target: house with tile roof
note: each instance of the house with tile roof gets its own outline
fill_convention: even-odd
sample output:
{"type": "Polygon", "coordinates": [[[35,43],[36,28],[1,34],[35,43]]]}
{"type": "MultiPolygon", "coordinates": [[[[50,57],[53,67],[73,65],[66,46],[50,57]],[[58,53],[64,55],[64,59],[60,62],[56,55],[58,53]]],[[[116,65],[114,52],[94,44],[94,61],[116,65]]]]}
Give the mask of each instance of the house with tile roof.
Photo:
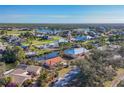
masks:
{"type": "Polygon", "coordinates": [[[53,66],[57,64],[58,63],[62,62],[62,58],[58,56],[58,57],[53,58],[46,60],[45,64],[49,66],[53,66]]]}

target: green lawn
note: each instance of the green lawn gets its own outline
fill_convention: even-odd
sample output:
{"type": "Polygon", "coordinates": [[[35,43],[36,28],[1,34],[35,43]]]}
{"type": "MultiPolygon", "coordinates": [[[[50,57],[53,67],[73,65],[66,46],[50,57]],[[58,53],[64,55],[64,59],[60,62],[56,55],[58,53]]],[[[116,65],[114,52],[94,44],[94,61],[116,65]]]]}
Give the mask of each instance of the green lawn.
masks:
{"type": "Polygon", "coordinates": [[[21,44],[25,45],[29,45],[31,41],[32,43],[32,45],[41,45],[48,44],[54,42],[51,40],[33,40],[28,42],[24,42],[21,44]]]}
{"type": "Polygon", "coordinates": [[[48,53],[52,51],[47,49],[41,49],[43,50],[38,50],[36,51],[38,55],[43,55],[44,53],[48,53]]]}
{"type": "Polygon", "coordinates": [[[48,40],[42,40],[38,39],[30,41],[29,41],[28,43],[28,41],[21,43],[24,45],[28,45],[31,44],[29,42],[33,42],[32,43],[32,45],[41,45],[48,44],[60,39],[62,37],[57,36],[53,36],[52,39],[48,40]]]}
{"type": "Polygon", "coordinates": [[[6,70],[14,69],[16,67],[14,63],[9,63],[11,64],[6,64],[6,70]]]}
{"type": "Polygon", "coordinates": [[[59,36],[53,36],[53,40],[58,40],[62,38],[59,36]]]}
{"type": "MultiPolygon", "coordinates": [[[[17,30],[13,30],[13,31],[7,31],[7,35],[14,35],[17,36],[20,35],[21,33],[26,33],[26,32],[29,32],[29,31],[17,31],[17,30]]],[[[31,31],[30,31],[31,32],[31,31]]]]}
{"type": "Polygon", "coordinates": [[[72,69],[68,68],[63,68],[62,70],[58,71],[59,75],[59,77],[64,77],[66,73],[67,73],[72,69]]]}

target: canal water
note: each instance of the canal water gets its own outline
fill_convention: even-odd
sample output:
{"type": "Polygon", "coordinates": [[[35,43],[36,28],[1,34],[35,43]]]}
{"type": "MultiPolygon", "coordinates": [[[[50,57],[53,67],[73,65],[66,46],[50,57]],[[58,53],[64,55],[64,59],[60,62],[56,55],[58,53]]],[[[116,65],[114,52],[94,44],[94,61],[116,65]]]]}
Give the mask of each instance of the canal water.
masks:
{"type": "Polygon", "coordinates": [[[57,30],[45,29],[38,29],[35,31],[43,33],[46,33],[51,34],[49,33],[55,34],[59,32],[61,32],[61,30],[57,30]]]}

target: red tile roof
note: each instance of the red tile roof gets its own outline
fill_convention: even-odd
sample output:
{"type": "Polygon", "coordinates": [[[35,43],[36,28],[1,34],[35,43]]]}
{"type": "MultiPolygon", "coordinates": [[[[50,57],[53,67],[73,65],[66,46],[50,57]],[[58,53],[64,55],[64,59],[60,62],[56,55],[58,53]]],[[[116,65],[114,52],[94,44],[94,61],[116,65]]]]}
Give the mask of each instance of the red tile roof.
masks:
{"type": "Polygon", "coordinates": [[[57,57],[49,59],[46,61],[46,64],[51,65],[51,66],[56,64],[57,63],[61,62],[62,60],[62,58],[60,57],[57,57]]]}

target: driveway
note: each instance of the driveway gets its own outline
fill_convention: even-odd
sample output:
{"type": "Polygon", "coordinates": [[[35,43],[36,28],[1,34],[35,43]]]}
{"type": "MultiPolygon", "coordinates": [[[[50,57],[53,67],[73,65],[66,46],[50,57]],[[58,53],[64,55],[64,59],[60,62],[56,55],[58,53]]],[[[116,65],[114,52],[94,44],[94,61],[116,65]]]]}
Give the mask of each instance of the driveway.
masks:
{"type": "Polygon", "coordinates": [[[63,78],[61,77],[58,78],[54,83],[53,87],[63,87],[67,86],[70,82],[71,81],[76,78],[77,75],[79,74],[80,70],[79,68],[75,68],[71,69],[68,73],[67,72],[63,78]]]}

